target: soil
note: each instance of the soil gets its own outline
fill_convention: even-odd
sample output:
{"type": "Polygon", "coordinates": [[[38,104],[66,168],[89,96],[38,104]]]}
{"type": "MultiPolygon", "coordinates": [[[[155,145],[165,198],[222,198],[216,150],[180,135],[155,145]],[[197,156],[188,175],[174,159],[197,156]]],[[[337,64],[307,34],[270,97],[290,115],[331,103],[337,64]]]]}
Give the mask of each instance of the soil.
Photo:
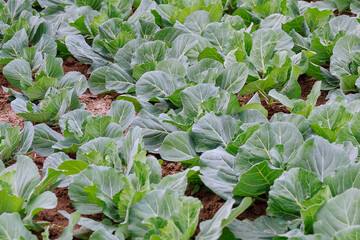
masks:
{"type": "Polygon", "coordinates": [[[259,217],[265,215],[266,215],[267,203],[262,201],[256,200],[255,200],[253,204],[250,207],[237,217],[238,220],[243,220],[247,219],[253,221],[259,217]]]}
{"type": "Polygon", "coordinates": [[[90,65],[84,64],[78,61],[73,57],[69,57],[63,61],[63,69],[65,74],[72,71],[76,71],[81,73],[81,74],[85,75],[87,79],[91,76],[88,73],[88,71],[90,67],[90,65]]]}
{"type": "MultiPolygon", "coordinates": [[[[60,210],[65,211],[70,214],[76,211],[75,210],[68,195],[68,188],[57,188],[53,191],[58,199],[58,203],[56,208],[42,211],[38,214],[34,220],[35,222],[42,221],[47,221],[51,223],[49,230],[50,235],[50,239],[55,239],[60,237],[64,228],[68,226],[68,219],[58,212],[60,210]]],[[[82,217],[87,217],[99,222],[103,220],[103,214],[94,214],[92,215],[82,215],[82,217]]],[[[81,228],[79,225],[75,225],[74,230],[81,228]]],[[[42,238],[37,237],[40,239],[42,238]]]]}
{"type": "MultiPolygon", "coordinates": [[[[338,10],[335,10],[334,13],[335,16],[343,15],[347,15],[351,17],[356,17],[357,15],[353,13],[349,10],[345,11],[341,13],[340,14],[338,10]]],[[[325,1],[323,0],[306,0],[304,1],[310,2],[325,1]]]]}
{"type": "Polygon", "coordinates": [[[214,193],[210,190],[204,187],[201,187],[199,191],[193,194],[192,196],[197,198],[202,202],[203,206],[203,207],[200,212],[199,222],[205,221],[213,218],[217,211],[224,205],[225,201],[220,197],[214,193]]]}
{"type": "MultiPolygon", "coordinates": [[[[264,108],[268,111],[268,119],[272,119],[271,118],[275,113],[280,112],[289,113],[289,111],[285,106],[278,102],[274,102],[271,106],[265,99],[261,99],[261,103],[264,108]]],[[[240,106],[243,106],[247,104],[253,95],[251,94],[247,94],[249,95],[239,96],[238,95],[238,99],[240,106]]]]}
{"type": "MultiPolygon", "coordinates": [[[[317,80],[315,78],[306,76],[307,75],[303,75],[299,77],[298,82],[301,88],[301,98],[302,100],[306,100],[308,95],[311,91],[313,87],[313,86],[317,80]]],[[[274,114],[279,112],[290,113],[290,111],[283,105],[280,102],[274,101],[271,106],[266,100],[262,98],[261,103],[263,106],[268,112],[268,119],[272,119],[271,118],[274,114]]],[[[320,95],[317,101],[317,106],[321,105],[326,103],[327,101],[326,97],[327,97],[329,91],[324,91],[322,90],[320,95]]],[[[242,96],[238,96],[238,100],[241,107],[247,104],[253,95],[251,94],[250,94],[242,96]]]]}
{"type": "Polygon", "coordinates": [[[241,105],[239,106],[243,106],[245,105],[249,102],[253,95],[251,94],[247,94],[249,95],[239,96],[239,95],[237,96],[239,104],[241,105]]]}
{"type": "Polygon", "coordinates": [[[54,209],[44,210],[38,213],[38,214],[34,220],[35,221],[47,221],[51,223],[50,226],[49,233],[50,231],[50,238],[53,239],[58,238],[62,235],[62,231],[68,224],[68,219],[58,212],[58,210],[62,210],[71,213],[75,212],[75,209],[74,209],[68,196],[68,192],[67,188],[57,188],[53,191],[58,199],[58,204],[56,208],[54,209]]]}
{"type": "Polygon", "coordinates": [[[279,112],[290,113],[290,112],[287,108],[287,107],[278,102],[273,102],[273,103],[271,106],[265,99],[261,99],[261,103],[265,108],[268,112],[268,119],[270,120],[271,118],[274,114],[279,112]]]}
{"type": "Polygon", "coordinates": [[[95,95],[91,94],[88,90],[86,92],[78,97],[80,102],[81,103],[85,103],[86,105],[86,110],[87,110],[94,115],[101,114],[103,117],[109,111],[112,102],[115,101],[119,94],[115,93],[106,94],[100,95],[95,95]]]}
{"type": "MultiPolygon", "coordinates": [[[[307,75],[303,75],[302,77],[301,75],[298,81],[300,85],[301,89],[301,99],[306,100],[306,99],[308,95],[311,91],[313,87],[313,86],[317,80],[315,78],[306,76],[307,75]]],[[[320,95],[317,101],[317,106],[324,104],[328,101],[326,98],[328,94],[329,91],[324,91],[322,90],[320,95]]]]}
{"type": "MultiPolygon", "coordinates": [[[[198,198],[202,202],[203,206],[200,212],[199,223],[213,218],[217,211],[224,205],[225,201],[220,197],[214,193],[210,190],[204,187],[203,187],[198,191],[191,196],[198,198]]],[[[267,203],[259,200],[255,200],[253,204],[250,207],[237,217],[238,220],[248,219],[252,221],[263,215],[267,215],[266,214],[267,203]]],[[[197,235],[200,231],[199,225],[198,225],[193,238],[197,235]]],[[[185,195],[189,195],[190,190],[188,189],[185,195]]]]}
{"type": "Polygon", "coordinates": [[[35,153],[36,152],[31,152],[30,156],[31,156],[34,162],[38,168],[39,170],[39,174],[40,172],[41,177],[43,177],[43,173],[42,170],[44,162],[46,158],[46,157],[41,156],[35,153]]]}
{"type": "Polygon", "coordinates": [[[0,71],[0,118],[0,122],[7,122],[13,125],[14,126],[18,126],[22,129],[24,125],[24,121],[21,117],[17,116],[14,110],[12,109],[10,101],[6,98],[11,94],[4,92],[2,86],[9,88],[11,88],[11,86],[7,80],[5,78],[2,73],[2,71],[0,71]]]}
{"type": "Polygon", "coordinates": [[[161,165],[162,173],[162,177],[164,177],[168,175],[172,175],[177,173],[183,170],[184,168],[181,163],[177,162],[170,162],[163,160],[163,164],[161,165]]]}
{"type": "Polygon", "coordinates": [[[346,15],[351,17],[355,17],[358,15],[353,13],[349,10],[345,11],[341,13],[340,14],[338,10],[335,10],[334,13],[335,16],[344,15],[346,15]]]}
{"type": "MultiPolygon", "coordinates": [[[[111,106],[111,103],[120,95],[116,93],[105,94],[101,95],[92,95],[88,89],[85,93],[79,96],[79,101],[86,104],[86,109],[94,115],[99,114],[99,113],[103,116],[107,113],[111,106]]],[[[81,73],[86,76],[87,80],[90,76],[88,73],[90,66],[91,65],[83,64],[78,61],[73,57],[70,57],[64,60],[63,65],[64,73],[67,73],[73,71],[77,71],[81,73]]]]}

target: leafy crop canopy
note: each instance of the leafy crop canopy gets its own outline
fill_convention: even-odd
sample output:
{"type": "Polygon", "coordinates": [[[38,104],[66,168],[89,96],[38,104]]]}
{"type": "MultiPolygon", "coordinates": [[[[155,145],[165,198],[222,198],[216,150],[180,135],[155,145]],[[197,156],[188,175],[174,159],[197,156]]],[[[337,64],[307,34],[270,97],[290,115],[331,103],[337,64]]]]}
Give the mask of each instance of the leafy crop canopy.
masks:
{"type": "Polygon", "coordinates": [[[8,106],[25,122],[16,127],[13,121],[0,122],[0,239],[36,239],[34,232],[41,233],[43,239],[56,238],[60,239],[83,238],[73,226],[79,225],[88,232],[90,240],[105,239],[180,239],[357,239],[360,235],[359,191],[360,107],[360,3],[355,0],[306,1],[302,0],[131,0],[125,1],[101,0],[0,0],[0,69],[3,75],[4,93],[0,95],[4,119],[14,119],[8,106]],[[55,212],[58,198],[54,191],[58,187],[68,194],[75,213],[59,212],[70,221],[61,236],[53,237],[54,223],[44,223],[45,209],[55,212]],[[92,214],[101,214],[102,222],[87,217],[92,214]],[[237,220],[255,213],[258,219],[237,220]],[[203,213],[212,213],[210,220],[203,213]]]}

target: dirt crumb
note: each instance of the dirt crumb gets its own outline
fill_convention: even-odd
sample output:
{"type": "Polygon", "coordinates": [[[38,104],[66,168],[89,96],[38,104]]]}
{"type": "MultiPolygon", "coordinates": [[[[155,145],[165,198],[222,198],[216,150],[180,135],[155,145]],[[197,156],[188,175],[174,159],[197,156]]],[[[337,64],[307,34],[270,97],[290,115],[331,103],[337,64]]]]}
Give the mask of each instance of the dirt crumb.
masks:
{"type": "Polygon", "coordinates": [[[113,93],[101,95],[95,95],[91,94],[88,90],[83,94],[78,96],[80,103],[85,103],[86,105],[86,110],[87,110],[94,115],[101,114],[103,117],[108,112],[111,106],[111,103],[116,100],[116,98],[120,95],[117,93],[113,93]]]}
{"type": "Polygon", "coordinates": [[[248,95],[241,96],[237,96],[239,104],[241,105],[239,106],[243,106],[245,105],[249,102],[253,95],[254,94],[246,94],[248,95]]]}
{"type": "Polygon", "coordinates": [[[78,61],[73,57],[69,57],[63,61],[63,69],[65,74],[72,71],[76,71],[81,73],[81,74],[85,75],[87,79],[91,76],[88,74],[88,70],[90,67],[90,65],[84,64],[78,61]]]}
{"type": "Polygon", "coordinates": [[[172,175],[177,173],[183,170],[184,168],[181,163],[177,162],[170,162],[163,160],[163,164],[161,165],[162,173],[162,177],[164,177],[168,175],[172,175]]]}

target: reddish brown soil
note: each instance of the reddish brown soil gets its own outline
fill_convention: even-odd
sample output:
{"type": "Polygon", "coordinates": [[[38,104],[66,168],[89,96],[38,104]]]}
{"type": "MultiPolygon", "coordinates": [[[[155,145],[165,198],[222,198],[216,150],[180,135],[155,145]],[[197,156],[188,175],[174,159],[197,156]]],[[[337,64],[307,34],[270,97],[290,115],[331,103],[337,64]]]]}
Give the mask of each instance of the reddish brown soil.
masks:
{"type": "MultiPolygon", "coordinates": [[[[202,202],[203,206],[200,212],[199,223],[213,218],[217,211],[224,205],[225,201],[220,197],[215,194],[209,190],[203,187],[199,191],[191,196],[198,198],[202,202]]],[[[256,200],[247,210],[237,217],[238,220],[248,219],[252,221],[261,216],[266,214],[267,203],[262,201],[256,200]]],[[[200,229],[198,225],[195,233],[195,237],[199,233],[200,229]]],[[[187,195],[189,195],[190,190],[187,190],[187,195]]]]}
{"type": "Polygon", "coordinates": [[[190,240],[194,240],[197,235],[200,231],[200,223],[207,220],[212,219],[218,210],[223,206],[225,202],[222,198],[218,196],[208,189],[204,187],[201,187],[199,191],[191,195],[192,194],[190,194],[192,190],[191,188],[186,191],[185,195],[194,197],[199,199],[204,207],[200,210],[199,219],[199,223],[195,231],[195,233],[190,240]]]}
{"type": "Polygon", "coordinates": [[[91,65],[83,64],[75,59],[76,58],[70,57],[63,61],[63,69],[65,74],[72,71],[76,71],[81,73],[81,74],[85,75],[87,79],[88,79],[90,75],[88,74],[88,70],[90,66],[91,65]]]}
{"type": "Polygon", "coordinates": [[[5,164],[5,166],[6,168],[11,166],[15,164],[16,162],[16,160],[13,160],[5,164]]]}
{"type": "Polygon", "coordinates": [[[43,177],[42,170],[44,162],[46,158],[46,157],[39,156],[39,155],[34,152],[33,152],[29,155],[32,157],[34,162],[37,166],[39,170],[39,172],[41,176],[42,177],[43,177]]]}
{"type": "MultiPolygon", "coordinates": [[[[300,85],[301,89],[301,99],[306,100],[306,99],[308,95],[311,91],[313,86],[317,80],[316,79],[312,77],[308,77],[304,75],[300,77],[298,81],[300,85]]],[[[317,106],[324,104],[327,102],[326,97],[329,91],[321,91],[321,94],[317,102],[317,106]]]]}
{"type": "Polygon", "coordinates": [[[12,109],[10,101],[6,98],[10,95],[9,94],[3,91],[2,86],[9,88],[11,87],[11,86],[7,80],[6,80],[1,71],[0,72],[0,118],[0,122],[7,122],[13,125],[14,126],[18,126],[22,129],[24,125],[24,121],[21,117],[17,116],[14,110],[12,109]]]}
{"type": "Polygon", "coordinates": [[[86,104],[86,110],[87,110],[93,114],[93,115],[100,114],[103,116],[109,111],[112,102],[115,101],[119,94],[115,93],[106,94],[102,95],[94,95],[86,91],[84,94],[79,96],[79,101],[86,104]]]}
{"type": "Polygon", "coordinates": [[[163,164],[161,165],[162,173],[162,177],[164,177],[168,175],[172,175],[177,173],[183,170],[184,168],[181,163],[175,162],[170,162],[163,160],[163,164]]]}
{"type": "MultiPolygon", "coordinates": [[[[198,191],[191,195],[193,188],[194,187],[188,188],[185,194],[188,196],[192,196],[199,199],[202,203],[203,207],[200,212],[199,217],[199,223],[213,218],[217,211],[222,207],[225,202],[223,199],[205,187],[201,187],[198,191]]],[[[255,205],[253,205],[238,217],[239,220],[248,219],[253,220],[262,215],[266,215],[266,207],[267,207],[266,203],[259,201],[255,201],[255,205]]],[[[169,162],[164,160],[162,166],[161,165],[162,171],[162,176],[165,177],[165,176],[175,174],[183,170],[184,168],[181,163],[169,162]]],[[[194,237],[198,234],[200,229],[198,224],[194,237]]]]}
{"type": "Polygon", "coordinates": [[[40,212],[39,213],[34,220],[35,221],[47,221],[51,223],[50,226],[50,238],[53,239],[60,237],[63,229],[68,225],[68,219],[58,212],[58,210],[63,210],[69,213],[75,212],[75,209],[74,209],[68,196],[68,192],[67,188],[56,188],[53,192],[55,193],[57,198],[58,198],[58,204],[56,208],[48,210],[44,210],[40,212]]]}
{"type": "Polygon", "coordinates": [[[252,221],[263,215],[267,215],[266,214],[267,203],[262,201],[256,200],[255,201],[246,211],[245,211],[236,218],[239,220],[241,220],[248,219],[252,221]]]}
{"type": "MultiPolygon", "coordinates": [[[[68,195],[68,188],[57,188],[53,190],[53,191],[58,199],[58,204],[56,208],[42,211],[37,215],[34,221],[47,221],[51,223],[49,231],[51,239],[59,238],[61,235],[63,230],[68,224],[68,219],[58,212],[60,210],[67,211],[65,212],[71,213],[75,212],[75,210],[68,195]]],[[[94,214],[92,215],[82,215],[83,217],[87,217],[92,219],[96,221],[102,221],[104,215],[100,214],[94,214]]],[[[77,225],[73,228],[78,230],[81,226],[77,225]]]]}
{"type": "Polygon", "coordinates": [[[351,17],[355,17],[358,15],[353,13],[349,10],[345,11],[341,13],[340,14],[338,10],[335,10],[334,13],[335,16],[346,15],[347,15],[351,17]]]}
{"type": "MultiPolygon", "coordinates": [[[[303,76],[300,76],[298,81],[301,88],[301,99],[306,100],[308,95],[311,91],[313,86],[317,80],[315,78],[309,77],[305,75],[301,75],[303,76]]],[[[261,103],[268,112],[268,119],[270,119],[274,114],[279,112],[290,113],[290,112],[285,106],[278,102],[273,102],[271,106],[265,99],[261,99],[261,103]]],[[[238,100],[241,107],[242,106],[246,105],[253,95],[251,94],[250,94],[242,96],[238,96],[238,100]]],[[[317,102],[317,106],[321,105],[326,103],[327,101],[326,97],[329,91],[321,91],[321,94],[317,102]]]]}
{"type": "Polygon", "coordinates": [[[202,203],[203,207],[200,212],[199,221],[200,222],[208,220],[213,218],[217,211],[222,207],[225,202],[222,198],[215,194],[211,191],[203,187],[198,191],[191,196],[198,198],[202,203]]]}
{"type": "MultiPolygon", "coordinates": [[[[280,112],[289,113],[289,110],[283,105],[277,102],[274,102],[271,106],[265,99],[261,99],[261,103],[264,108],[268,111],[268,119],[270,119],[275,113],[280,112]]],[[[250,95],[238,96],[238,100],[240,104],[240,106],[242,106],[246,105],[253,95],[252,94],[248,94],[250,95]]]]}
{"type": "MultiPolygon", "coordinates": [[[[335,10],[334,13],[335,16],[343,15],[347,15],[351,17],[356,17],[357,15],[353,13],[349,10],[345,11],[341,13],[340,14],[338,10],[335,10]]],[[[305,0],[308,2],[312,2],[323,1],[325,0],[305,0]]]]}
{"type": "MultiPolygon", "coordinates": [[[[86,109],[94,115],[98,114],[99,112],[102,116],[106,114],[110,108],[112,101],[114,101],[119,94],[114,93],[103,95],[94,95],[89,92],[89,90],[87,90],[84,94],[80,95],[79,98],[80,102],[87,104],[86,109]]],[[[86,76],[87,80],[89,77],[88,70],[90,66],[91,65],[83,64],[81,63],[74,58],[72,57],[68,57],[70,58],[65,59],[63,63],[64,74],[65,73],[72,71],[77,71],[81,73],[86,76]]]]}
{"type": "Polygon", "coordinates": [[[290,111],[285,106],[278,102],[273,102],[273,104],[272,105],[268,104],[268,103],[265,99],[261,99],[261,103],[265,108],[268,112],[268,119],[272,119],[271,118],[274,114],[279,112],[290,113],[290,111]]]}
{"type": "Polygon", "coordinates": [[[238,97],[238,101],[240,105],[240,106],[244,106],[245,105],[249,102],[253,95],[251,94],[247,94],[249,95],[240,96],[236,96],[238,97]]]}
{"type": "Polygon", "coordinates": [[[132,7],[132,12],[131,10],[130,16],[132,16],[136,10],[136,8],[132,7]]]}
{"type": "Polygon", "coordinates": [[[59,125],[53,125],[55,126],[50,126],[51,129],[52,127],[52,129],[60,134],[62,134],[61,129],[59,125]]]}

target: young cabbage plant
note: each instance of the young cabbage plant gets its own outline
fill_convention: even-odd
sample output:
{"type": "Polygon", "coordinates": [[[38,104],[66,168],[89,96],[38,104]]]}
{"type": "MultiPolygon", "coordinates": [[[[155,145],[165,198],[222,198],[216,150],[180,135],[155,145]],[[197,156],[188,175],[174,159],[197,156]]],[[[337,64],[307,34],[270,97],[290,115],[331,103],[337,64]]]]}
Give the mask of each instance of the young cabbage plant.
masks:
{"type": "Polygon", "coordinates": [[[321,82],[317,81],[314,85],[310,93],[305,101],[300,99],[293,99],[289,98],[285,95],[283,93],[279,92],[275,89],[270,90],[269,95],[271,97],[277,100],[288,108],[291,113],[302,115],[307,118],[310,114],[315,108],[317,104],[317,101],[321,93],[321,82]]]}
{"type": "MultiPolygon", "coordinates": [[[[0,170],[0,189],[1,201],[2,203],[0,207],[0,219],[10,215],[15,219],[21,219],[19,225],[23,225],[28,229],[38,231],[43,230],[41,226],[33,221],[33,219],[42,209],[51,209],[57,207],[57,199],[54,193],[51,192],[51,185],[55,183],[62,172],[54,169],[49,169],[49,170],[42,180],[37,167],[31,158],[23,155],[18,155],[16,158],[17,162],[15,164],[0,170]]],[[[0,236],[11,229],[11,228],[0,228],[0,236]]]]}
{"type": "MultiPolygon", "coordinates": [[[[80,94],[84,93],[87,88],[87,81],[85,76],[78,72],[69,72],[64,74],[62,66],[62,59],[45,53],[43,60],[39,64],[38,69],[35,75],[35,79],[33,80],[31,67],[27,61],[22,59],[17,59],[12,61],[4,67],[3,73],[6,78],[14,88],[21,89],[24,96],[19,96],[20,93],[14,92],[14,98],[28,99],[30,101],[41,100],[45,98],[50,88],[56,89],[61,92],[65,90],[70,90],[75,89],[76,93],[80,95],[80,94]]],[[[8,91],[12,94],[12,89],[8,91]]]]}
{"type": "Polygon", "coordinates": [[[25,122],[23,131],[20,131],[19,126],[13,127],[8,123],[0,122],[0,160],[5,164],[16,158],[16,155],[22,155],[27,153],[30,151],[34,135],[34,128],[31,122],[25,122]]]}
{"type": "Polygon", "coordinates": [[[13,109],[18,115],[26,120],[39,123],[46,123],[50,125],[57,125],[59,120],[61,116],[70,111],[76,109],[85,109],[85,104],[80,103],[75,89],[66,89],[61,92],[55,88],[49,88],[46,93],[43,99],[36,104],[32,102],[26,98],[18,98],[11,102],[11,105],[13,109]]]}
{"type": "Polygon", "coordinates": [[[95,164],[95,155],[87,155],[89,154],[97,149],[101,154],[105,154],[105,152],[116,152],[117,146],[123,137],[124,134],[135,117],[135,110],[133,104],[127,101],[121,100],[113,102],[106,116],[102,116],[99,114],[95,116],[91,115],[91,113],[83,109],[78,109],[62,115],[59,120],[59,124],[62,134],[62,135],[52,129],[45,124],[40,124],[35,126],[35,132],[33,146],[35,152],[46,157],[56,151],[61,151],[67,153],[77,153],[85,159],[93,159],[95,164]],[[104,151],[106,147],[109,151],[104,151]]]}

